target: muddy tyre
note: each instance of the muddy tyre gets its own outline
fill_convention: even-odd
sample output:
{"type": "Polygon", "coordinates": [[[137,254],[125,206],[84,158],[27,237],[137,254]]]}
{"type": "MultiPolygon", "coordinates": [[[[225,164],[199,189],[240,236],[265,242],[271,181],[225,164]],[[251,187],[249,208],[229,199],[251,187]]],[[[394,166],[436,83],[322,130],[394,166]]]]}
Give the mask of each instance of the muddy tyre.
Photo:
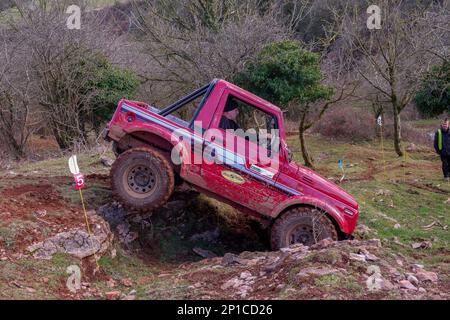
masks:
{"type": "Polygon", "coordinates": [[[315,208],[307,207],[299,207],[290,210],[282,214],[274,223],[271,229],[271,246],[272,250],[277,250],[295,243],[301,243],[307,246],[309,246],[325,238],[330,238],[333,240],[338,240],[338,237],[336,229],[332,222],[325,213],[315,208]]]}
{"type": "Polygon", "coordinates": [[[157,150],[146,148],[133,148],[122,153],[113,164],[110,175],[114,197],[125,207],[132,210],[141,212],[153,210],[163,205],[172,194],[174,187],[174,173],[168,160],[157,150]]]}

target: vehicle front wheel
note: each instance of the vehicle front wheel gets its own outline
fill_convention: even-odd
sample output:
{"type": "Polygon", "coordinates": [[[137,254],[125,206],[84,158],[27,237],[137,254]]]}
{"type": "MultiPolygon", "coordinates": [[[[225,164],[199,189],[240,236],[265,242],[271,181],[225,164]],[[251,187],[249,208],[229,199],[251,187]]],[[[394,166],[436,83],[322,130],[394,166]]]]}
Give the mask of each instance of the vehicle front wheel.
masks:
{"type": "Polygon", "coordinates": [[[323,239],[330,238],[333,240],[338,240],[338,235],[335,227],[332,222],[324,212],[316,208],[308,207],[298,207],[289,210],[275,221],[271,229],[271,244],[272,250],[278,250],[281,248],[297,243],[301,243],[306,246],[310,246],[323,239]]]}
{"type": "Polygon", "coordinates": [[[170,164],[166,158],[159,151],[148,148],[133,148],[122,153],[113,164],[110,175],[114,197],[127,208],[139,211],[149,211],[157,208],[163,205],[172,194],[174,187],[174,173],[170,164]]]}

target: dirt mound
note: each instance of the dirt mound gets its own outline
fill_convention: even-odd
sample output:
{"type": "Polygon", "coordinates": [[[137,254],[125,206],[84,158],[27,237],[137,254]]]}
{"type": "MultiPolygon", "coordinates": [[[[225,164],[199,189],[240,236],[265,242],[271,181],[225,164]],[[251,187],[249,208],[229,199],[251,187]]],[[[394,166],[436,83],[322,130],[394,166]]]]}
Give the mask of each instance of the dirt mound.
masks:
{"type": "Polygon", "coordinates": [[[183,266],[184,270],[191,270],[184,273],[180,278],[191,283],[190,288],[203,292],[203,298],[220,299],[325,299],[446,299],[450,298],[448,284],[435,272],[424,270],[423,266],[404,260],[399,263],[400,258],[388,249],[382,247],[380,241],[376,239],[361,241],[356,240],[335,242],[326,239],[308,248],[299,244],[273,252],[244,252],[238,255],[228,254],[219,258],[208,259],[183,266]]]}

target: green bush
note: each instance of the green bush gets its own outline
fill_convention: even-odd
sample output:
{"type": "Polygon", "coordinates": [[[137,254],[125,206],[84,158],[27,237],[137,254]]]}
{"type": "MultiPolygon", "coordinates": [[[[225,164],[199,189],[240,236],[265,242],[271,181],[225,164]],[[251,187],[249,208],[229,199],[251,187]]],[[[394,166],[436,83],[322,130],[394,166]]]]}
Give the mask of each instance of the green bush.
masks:
{"type": "Polygon", "coordinates": [[[301,48],[300,42],[287,40],[286,41],[276,42],[268,45],[261,51],[253,62],[249,63],[245,70],[238,75],[234,80],[240,86],[250,91],[279,106],[286,107],[290,102],[294,101],[298,104],[302,105],[317,101],[317,100],[329,98],[333,93],[332,89],[319,83],[322,79],[319,62],[319,55],[301,48]]]}
{"type": "Polygon", "coordinates": [[[433,67],[431,71],[427,73],[422,81],[420,88],[415,97],[415,101],[418,109],[421,114],[426,117],[432,117],[437,116],[445,112],[445,111],[450,112],[450,61],[446,61],[442,65],[433,67]]]}
{"type": "Polygon", "coordinates": [[[108,63],[106,63],[98,69],[97,75],[92,84],[94,92],[96,92],[92,100],[93,110],[97,120],[104,121],[108,121],[111,117],[116,108],[118,101],[123,98],[132,99],[135,97],[136,91],[139,85],[138,77],[131,71],[113,66],[108,63]]]}

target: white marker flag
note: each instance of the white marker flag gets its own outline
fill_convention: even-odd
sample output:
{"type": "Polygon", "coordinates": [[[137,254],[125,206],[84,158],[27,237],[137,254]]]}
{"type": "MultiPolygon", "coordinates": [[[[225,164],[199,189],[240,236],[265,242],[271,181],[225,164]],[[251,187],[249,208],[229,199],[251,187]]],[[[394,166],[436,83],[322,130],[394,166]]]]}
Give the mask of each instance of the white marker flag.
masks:
{"type": "Polygon", "coordinates": [[[377,119],[377,123],[381,128],[382,124],[382,118],[380,115],[377,119]]]}

